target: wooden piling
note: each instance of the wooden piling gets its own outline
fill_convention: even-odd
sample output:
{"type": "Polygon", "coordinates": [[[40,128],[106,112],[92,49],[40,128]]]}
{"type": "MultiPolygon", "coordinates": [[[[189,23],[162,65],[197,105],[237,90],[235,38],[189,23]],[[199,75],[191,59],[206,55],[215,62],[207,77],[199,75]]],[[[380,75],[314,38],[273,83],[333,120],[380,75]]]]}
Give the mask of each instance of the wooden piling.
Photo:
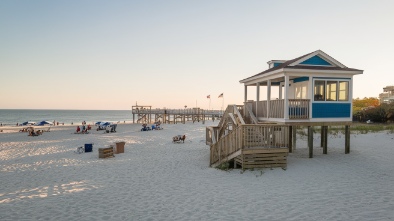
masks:
{"type": "Polygon", "coordinates": [[[323,149],[323,154],[327,154],[327,140],[328,136],[327,138],[328,132],[328,126],[322,126],[322,131],[323,131],[321,139],[322,139],[323,149]]]}
{"type": "Polygon", "coordinates": [[[309,154],[309,158],[313,158],[313,128],[312,126],[308,126],[308,142],[309,154]]]}
{"type": "Polygon", "coordinates": [[[345,127],[345,154],[349,154],[350,152],[350,127],[351,126],[347,125],[345,127]]]}
{"type": "Polygon", "coordinates": [[[294,126],[289,126],[288,141],[289,154],[290,153],[294,152],[293,151],[292,140],[293,131],[292,133],[293,127],[294,126]]]}

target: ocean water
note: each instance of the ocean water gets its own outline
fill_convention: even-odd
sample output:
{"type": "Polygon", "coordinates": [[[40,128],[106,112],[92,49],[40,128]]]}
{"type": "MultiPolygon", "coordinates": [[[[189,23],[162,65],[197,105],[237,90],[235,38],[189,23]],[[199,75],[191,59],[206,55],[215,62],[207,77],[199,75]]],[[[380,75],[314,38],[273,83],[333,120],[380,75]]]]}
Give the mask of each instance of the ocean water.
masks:
{"type": "Polygon", "coordinates": [[[79,124],[85,121],[89,124],[99,121],[103,121],[122,122],[126,121],[127,123],[131,123],[133,118],[131,110],[42,110],[20,109],[0,109],[0,123],[3,125],[16,125],[16,123],[22,123],[27,121],[31,121],[38,122],[46,120],[52,122],[54,121],[68,125],[72,123],[75,124],[79,124]]]}

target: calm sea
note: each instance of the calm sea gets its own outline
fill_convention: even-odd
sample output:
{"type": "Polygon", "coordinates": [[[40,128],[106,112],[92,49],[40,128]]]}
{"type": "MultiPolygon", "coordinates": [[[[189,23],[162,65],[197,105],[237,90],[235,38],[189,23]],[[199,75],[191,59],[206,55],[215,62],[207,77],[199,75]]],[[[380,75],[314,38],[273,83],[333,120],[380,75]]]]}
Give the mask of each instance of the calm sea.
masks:
{"type": "Polygon", "coordinates": [[[83,121],[85,121],[89,124],[99,121],[112,121],[116,122],[120,121],[123,122],[125,121],[129,123],[132,122],[132,110],[39,110],[17,109],[0,109],[0,122],[4,125],[16,125],[16,123],[22,123],[28,121],[40,122],[45,120],[46,121],[63,123],[68,125],[72,123],[75,124],[79,124],[83,121]]]}

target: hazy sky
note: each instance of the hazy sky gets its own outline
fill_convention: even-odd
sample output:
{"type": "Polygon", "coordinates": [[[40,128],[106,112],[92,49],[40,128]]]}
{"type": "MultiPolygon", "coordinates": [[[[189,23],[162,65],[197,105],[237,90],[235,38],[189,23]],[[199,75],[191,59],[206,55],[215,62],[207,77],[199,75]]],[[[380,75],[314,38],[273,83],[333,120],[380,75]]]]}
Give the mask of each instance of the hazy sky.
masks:
{"type": "MultiPolygon", "coordinates": [[[[354,98],[377,97],[385,86],[394,84],[394,75],[392,68],[394,53],[394,1],[333,0],[329,1],[262,1],[199,0],[159,1],[99,1],[95,0],[59,1],[1,0],[0,8],[0,109],[130,109],[137,101],[139,105],[151,105],[155,108],[172,108],[195,107],[208,108],[209,100],[205,97],[211,94],[211,108],[220,109],[223,101],[217,96],[224,92],[224,104],[243,104],[243,85],[238,81],[267,69],[267,61],[274,59],[288,60],[320,49],[350,68],[363,69],[365,74],[354,76],[354,98]]],[[[256,95],[249,93],[252,99],[256,95]]]]}

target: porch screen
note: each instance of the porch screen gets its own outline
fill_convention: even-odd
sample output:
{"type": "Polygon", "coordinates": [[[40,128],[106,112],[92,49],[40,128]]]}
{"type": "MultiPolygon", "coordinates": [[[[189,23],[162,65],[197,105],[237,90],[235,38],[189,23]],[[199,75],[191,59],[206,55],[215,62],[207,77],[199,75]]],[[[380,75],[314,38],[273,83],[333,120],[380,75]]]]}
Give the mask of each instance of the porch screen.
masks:
{"type": "Polygon", "coordinates": [[[316,80],[314,86],[314,101],[324,101],[325,99],[325,81],[316,80]]]}

